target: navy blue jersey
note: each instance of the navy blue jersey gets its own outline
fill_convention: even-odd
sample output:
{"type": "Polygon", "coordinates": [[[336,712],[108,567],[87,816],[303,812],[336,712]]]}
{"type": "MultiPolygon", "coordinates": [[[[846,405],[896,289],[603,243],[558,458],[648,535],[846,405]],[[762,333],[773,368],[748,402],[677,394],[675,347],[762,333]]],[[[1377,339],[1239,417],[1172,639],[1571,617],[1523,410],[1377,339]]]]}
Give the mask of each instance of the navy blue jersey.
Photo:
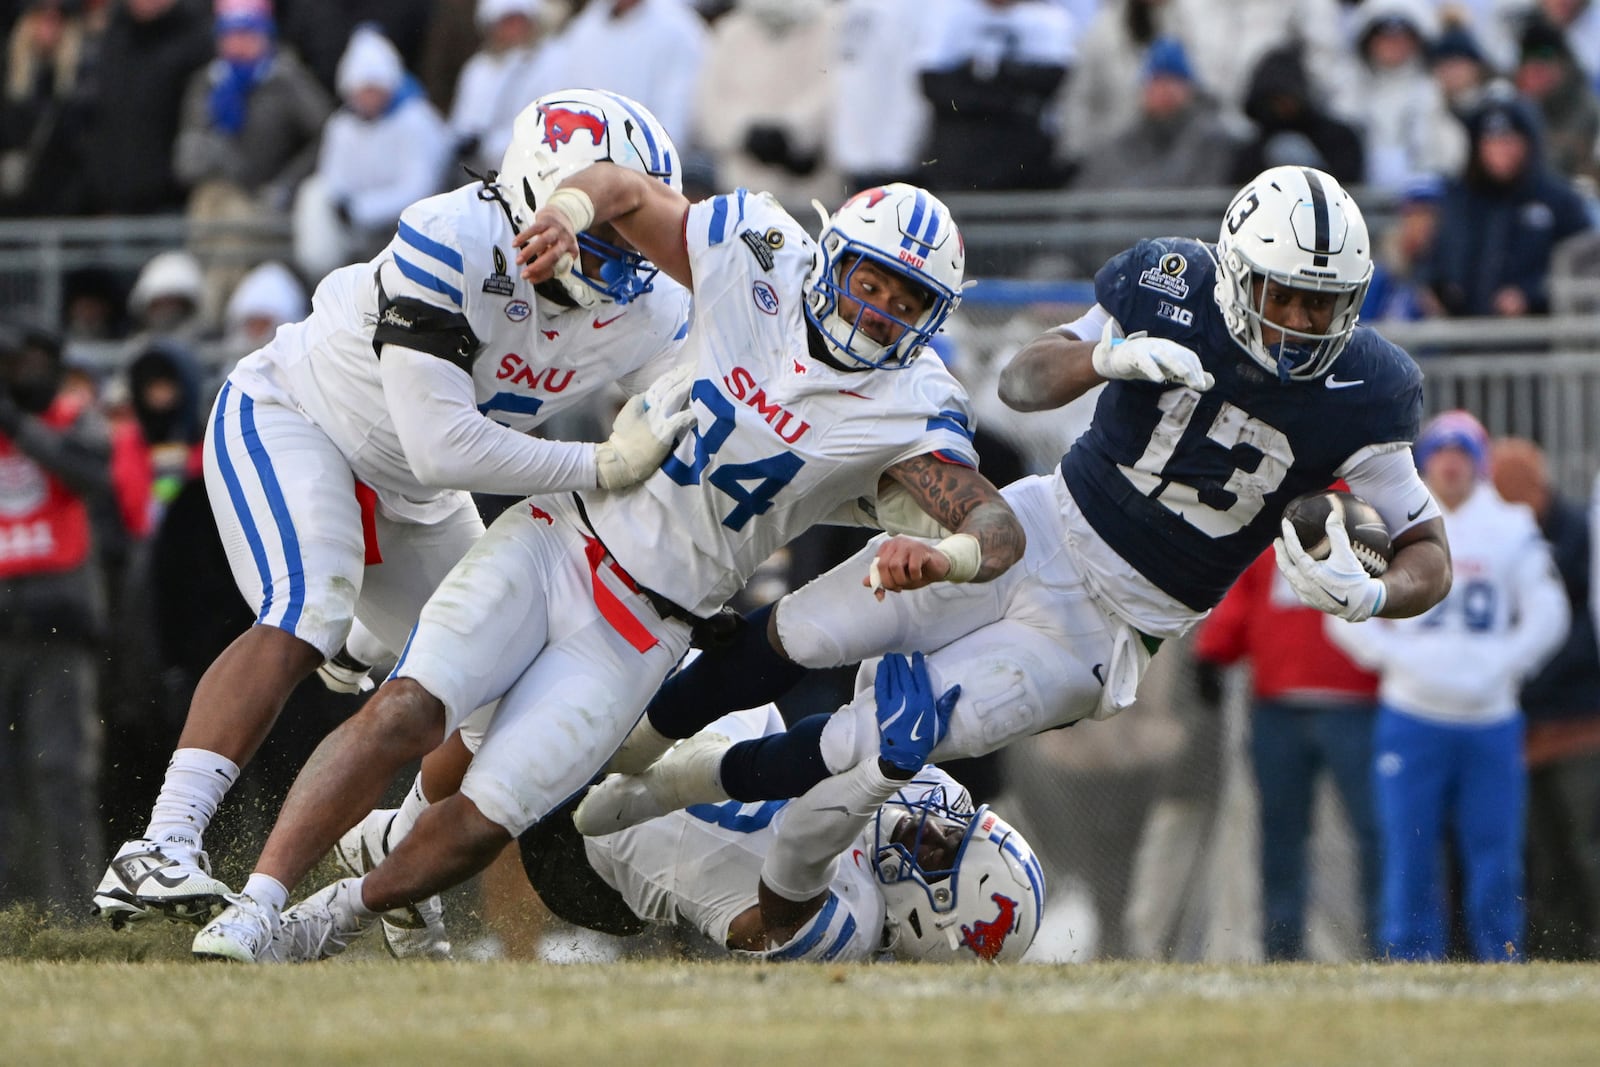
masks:
{"type": "Polygon", "coordinates": [[[1170,384],[1112,380],[1098,400],[1092,424],[1062,459],[1062,475],[1089,523],[1118,554],[1163,591],[1196,611],[1210,609],[1279,532],[1282,511],[1296,495],[1328,487],[1345,461],[1364,446],[1415,439],[1422,411],[1421,372],[1406,353],[1368,328],[1359,326],[1327,376],[1286,384],[1254,362],[1228,332],[1212,293],[1217,272],[1213,246],[1190,238],[1145,240],[1110,260],[1095,277],[1097,301],[1131,334],[1142,330],[1196,350],[1216,384],[1205,393],[1170,384]]]}

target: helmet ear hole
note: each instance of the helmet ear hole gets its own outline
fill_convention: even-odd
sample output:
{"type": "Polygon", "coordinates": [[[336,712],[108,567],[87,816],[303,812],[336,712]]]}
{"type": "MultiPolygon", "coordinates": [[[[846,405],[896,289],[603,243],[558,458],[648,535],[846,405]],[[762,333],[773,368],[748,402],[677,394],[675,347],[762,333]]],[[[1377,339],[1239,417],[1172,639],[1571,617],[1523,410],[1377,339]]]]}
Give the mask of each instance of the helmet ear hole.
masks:
{"type": "MultiPolygon", "coordinates": [[[[532,188],[531,184],[525,175],[522,180],[522,191],[527,206],[530,212],[536,212],[538,208],[538,199],[532,188]]],[[[529,220],[531,224],[531,214],[529,220]]]]}

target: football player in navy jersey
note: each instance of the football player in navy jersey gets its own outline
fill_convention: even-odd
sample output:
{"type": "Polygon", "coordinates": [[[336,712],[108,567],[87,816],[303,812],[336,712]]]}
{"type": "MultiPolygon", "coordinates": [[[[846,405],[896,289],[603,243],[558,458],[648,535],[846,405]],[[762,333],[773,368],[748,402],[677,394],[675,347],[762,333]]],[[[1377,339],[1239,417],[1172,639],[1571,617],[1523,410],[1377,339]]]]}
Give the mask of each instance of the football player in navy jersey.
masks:
{"type": "Polygon", "coordinates": [[[857,762],[875,737],[870,700],[799,722],[784,735],[733,745],[717,762],[695,757],[707,746],[695,740],[660,754],[722,713],[775,698],[810,668],[833,667],[897,651],[926,650],[935,687],[962,686],[962,696],[933,759],[978,756],[1025,736],[1085,718],[1104,718],[1129,705],[1154,648],[1193,627],[1268,543],[1276,543],[1278,565],[1304,603],[1350,620],[1418,615],[1440,601],[1451,586],[1450,560],[1439,507],[1416,473],[1410,449],[1422,412],[1421,373],[1406,353],[1356,321],[1372,272],[1369,234],[1357,204],[1331,176],[1306,167],[1277,167],[1260,174],[1233,198],[1215,245],[1185,238],[1148,239],[1111,259],[1095,277],[1097,303],[1081,318],[1038,337],[1020,351],[1001,377],[1001,399],[1019,411],[1058,408],[1105,381],[1092,424],[1063,458],[1059,474],[1023,479],[1003,492],[1028,533],[1025,559],[994,583],[883,594],[859,587],[872,547],[756,615],[768,638],[707,653],[667,682],[612,765],[618,772],[590,792],[575,817],[584,833],[601,834],[688,803],[791,797],[857,762]],[[1329,519],[1330,555],[1313,561],[1281,514],[1290,499],[1341,479],[1383,514],[1397,552],[1382,578],[1369,577],[1357,561],[1340,516],[1329,519]]]}

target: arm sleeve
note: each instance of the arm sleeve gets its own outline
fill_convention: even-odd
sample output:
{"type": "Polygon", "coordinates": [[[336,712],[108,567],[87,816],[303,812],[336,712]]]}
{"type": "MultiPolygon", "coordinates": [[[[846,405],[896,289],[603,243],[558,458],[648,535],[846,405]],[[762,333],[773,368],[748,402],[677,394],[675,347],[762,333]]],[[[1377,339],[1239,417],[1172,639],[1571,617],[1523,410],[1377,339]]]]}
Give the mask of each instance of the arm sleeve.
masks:
{"type": "Polygon", "coordinates": [[[849,770],[821,781],[786,807],[784,818],[763,866],[761,881],[771,890],[789,901],[806,901],[821,894],[834,879],[839,858],[885,802],[907,783],[882,774],[875,754],[849,770]]]}
{"type": "Polygon", "coordinates": [[[380,370],[386,401],[404,452],[418,479],[431,486],[516,496],[596,487],[597,479],[593,444],[538,439],[509,429],[480,414],[475,406],[471,379],[463,370],[434,355],[390,344],[382,348],[380,370]]]}
{"type": "MultiPolygon", "coordinates": [[[[1112,321],[1112,314],[1097,303],[1077,319],[1056,328],[1058,332],[1069,333],[1079,340],[1098,342],[1108,321],[1112,321]]],[[[1116,332],[1120,335],[1122,331],[1119,326],[1116,332]]]]}
{"type": "Polygon", "coordinates": [[[1374,506],[1383,518],[1392,539],[1414,526],[1441,516],[1441,511],[1418,474],[1410,446],[1402,441],[1366,447],[1352,455],[1335,473],[1349,484],[1350,491],[1374,506]]]}

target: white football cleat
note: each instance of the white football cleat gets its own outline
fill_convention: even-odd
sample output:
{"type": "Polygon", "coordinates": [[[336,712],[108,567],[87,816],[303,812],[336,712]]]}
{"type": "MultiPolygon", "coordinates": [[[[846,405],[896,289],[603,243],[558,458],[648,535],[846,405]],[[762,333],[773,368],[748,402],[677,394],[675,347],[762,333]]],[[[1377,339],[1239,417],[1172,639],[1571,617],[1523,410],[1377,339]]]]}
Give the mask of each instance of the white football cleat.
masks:
{"type": "MultiPolygon", "coordinates": [[[[416,958],[449,959],[452,949],[442,919],[442,900],[436,895],[414,905],[385,913],[382,922],[385,943],[391,954],[399,959],[416,958]]],[[[389,852],[388,833],[398,809],[376,809],[341,837],[333,852],[340,867],[353,877],[363,876],[377,866],[389,852]]]]}
{"type": "Polygon", "coordinates": [[[334,855],[339,866],[353,877],[361,877],[376,867],[389,852],[388,832],[399,809],[374,809],[355,826],[343,834],[335,846],[334,855]]]}
{"type": "Polygon", "coordinates": [[[282,963],[287,959],[278,940],[280,916],[276,909],[262,904],[244,893],[228,896],[229,906],[198,932],[192,943],[192,953],[198,958],[248,963],[282,963]]]}
{"type": "Polygon", "coordinates": [[[353,940],[370,929],[370,922],[361,922],[338,896],[348,880],[330,884],[289,909],[283,914],[277,940],[284,958],[290,962],[312,962],[330,958],[343,952],[353,940]]]}
{"type": "Polygon", "coordinates": [[[675,810],[702,803],[715,803],[730,799],[720,786],[720,767],[723,756],[732,743],[725,735],[703,732],[678,743],[639,775],[610,775],[588,792],[573,814],[574,824],[585,837],[614,833],[675,810]]]}
{"type": "Polygon", "coordinates": [[[231,892],[228,886],[211,875],[208,855],[190,842],[175,837],[158,842],[140,838],[125,842],[118,850],[94,893],[92,915],[107,919],[116,930],[128,923],[159,917],[181,922],[204,923],[223,908],[231,892]]]}

